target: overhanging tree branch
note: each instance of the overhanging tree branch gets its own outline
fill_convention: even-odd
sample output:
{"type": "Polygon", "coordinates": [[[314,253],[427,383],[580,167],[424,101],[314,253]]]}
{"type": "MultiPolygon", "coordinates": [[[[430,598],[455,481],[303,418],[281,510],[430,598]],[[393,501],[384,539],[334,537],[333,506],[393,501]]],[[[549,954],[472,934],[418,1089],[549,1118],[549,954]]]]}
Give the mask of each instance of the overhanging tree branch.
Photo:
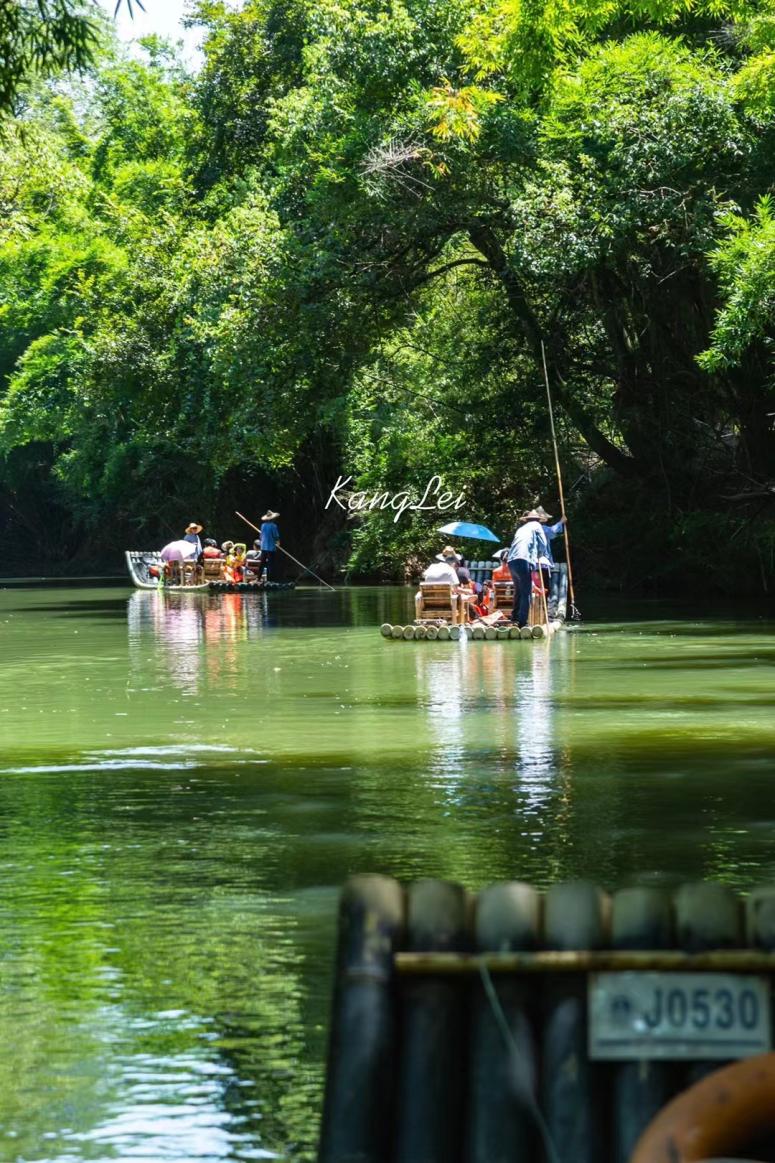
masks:
{"type": "MultiPolygon", "coordinates": [[[[471,242],[487,260],[487,264],[499,280],[504,289],[513,312],[537,362],[541,359],[542,328],[528,301],[519,279],[510,264],[501,244],[491,226],[477,220],[468,227],[468,234],[471,242]]],[[[555,391],[559,401],[589,446],[603,461],[620,474],[626,476],[637,476],[638,468],[635,460],[623,452],[601,431],[583,407],[571,398],[562,379],[555,369],[555,391]]],[[[551,351],[551,344],[545,339],[546,346],[551,351]]]]}

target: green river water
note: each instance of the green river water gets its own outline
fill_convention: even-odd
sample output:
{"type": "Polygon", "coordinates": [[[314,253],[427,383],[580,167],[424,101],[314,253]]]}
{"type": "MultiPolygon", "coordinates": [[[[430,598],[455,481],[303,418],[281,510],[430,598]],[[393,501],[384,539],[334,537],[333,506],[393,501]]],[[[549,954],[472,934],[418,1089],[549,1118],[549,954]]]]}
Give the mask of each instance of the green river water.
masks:
{"type": "Polygon", "coordinates": [[[657,606],[593,623],[548,642],[384,642],[375,626],[409,617],[410,591],[369,589],[207,597],[107,589],[0,589],[0,1042],[0,1161],[199,1160],[312,1159],[321,1102],[337,889],[353,870],[451,878],[475,889],[497,879],[522,878],[540,885],[581,876],[608,886],[710,877],[740,888],[775,876],[773,623],[665,617],[657,606]]]}

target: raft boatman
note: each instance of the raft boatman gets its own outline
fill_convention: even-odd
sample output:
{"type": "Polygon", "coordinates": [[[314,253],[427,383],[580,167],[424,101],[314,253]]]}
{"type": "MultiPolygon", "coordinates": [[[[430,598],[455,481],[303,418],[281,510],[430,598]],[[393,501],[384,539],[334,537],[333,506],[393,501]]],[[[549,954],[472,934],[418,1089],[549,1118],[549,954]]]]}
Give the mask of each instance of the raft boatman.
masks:
{"type": "Polygon", "coordinates": [[[270,569],[276,549],[280,546],[280,535],[278,527],[275,523],[280,514],[268,509],[261,519],[261,531],[260,544],[261,552],[259,562],[258,575],[260,580],[264,570],[267,582],[270,577],[270,569]]]}
{"type": "Polygon", "coordinates": [[[512,543],[507,554],[507,562],[514,584],[514,604],[511,615],[512,620],[521,628],[527,626],[532,592],[532,573],[539,565],[540,560],[546,557],[549,543],[544,531],[540,514],[535,508],[521,515],[512,543]]]}

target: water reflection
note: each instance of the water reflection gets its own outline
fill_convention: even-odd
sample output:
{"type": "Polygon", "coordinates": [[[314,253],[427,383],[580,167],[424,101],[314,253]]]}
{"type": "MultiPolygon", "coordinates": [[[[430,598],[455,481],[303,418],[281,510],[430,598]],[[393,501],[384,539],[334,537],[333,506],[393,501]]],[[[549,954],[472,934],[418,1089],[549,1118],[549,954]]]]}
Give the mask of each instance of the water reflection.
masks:
{"type": "Polygon", "coordinates": [[[210,684],[233,689],[238,685],[240,676],[240,644],[262,636],[270,622],[267,593],[227,593],[215,595],[171,593],[138,590],[131,595],[127,604],[127,624],[131,659],[135,670],[145,675],[150,650],[161,674],[167,677],[185,694],[196,695],[210,684]]]}

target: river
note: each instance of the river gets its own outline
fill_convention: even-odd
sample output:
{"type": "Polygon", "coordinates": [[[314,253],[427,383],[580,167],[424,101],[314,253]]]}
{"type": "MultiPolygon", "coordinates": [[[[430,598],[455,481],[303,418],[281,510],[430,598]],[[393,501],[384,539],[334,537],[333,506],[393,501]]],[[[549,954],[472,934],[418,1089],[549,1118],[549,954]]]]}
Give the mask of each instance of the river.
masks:
{"type": "Polygon", "coordinates": [[[0,950],[0,1043],[0,1159],[68,1163],[85,1160],[312,1160],[321,1100],[338,885],[354,870],[451,878],[475,889],[497,879],[520,878],[542,885],[581,876],[607,886],[712,877],[740,889],[775,876],[773,623],[667,616],[656,606],[627,610],[543,642],[385,642],[375,626],[409,618],[410,591],[377,588],[208,597],[106,589],[15,588],[0,589],[0,950]]]}

